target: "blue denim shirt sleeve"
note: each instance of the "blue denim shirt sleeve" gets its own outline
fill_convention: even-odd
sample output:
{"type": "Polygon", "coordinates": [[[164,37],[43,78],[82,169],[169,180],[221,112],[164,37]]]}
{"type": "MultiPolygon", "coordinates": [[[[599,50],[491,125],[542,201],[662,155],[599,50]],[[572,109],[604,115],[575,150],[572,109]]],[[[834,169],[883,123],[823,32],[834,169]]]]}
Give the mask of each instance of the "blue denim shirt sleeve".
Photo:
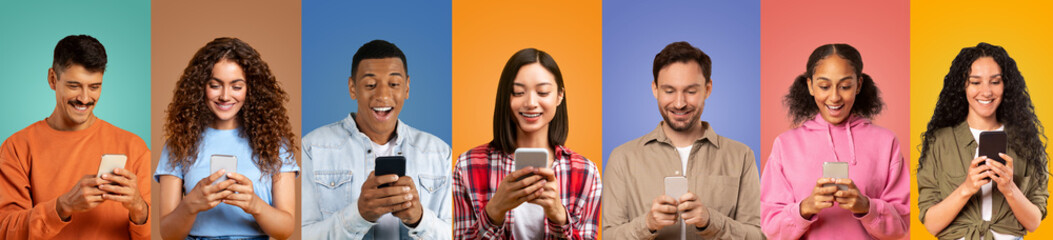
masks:
{"type": "MultiPolygon", "coordinates": [[[[303,168],[301,181],[302,193],[302,237],[305,239],[363,239],[374,224],[361,217],[357,208],[357,204],[350,204],[336,214],[332,214],[327,216],[323,216],[322,211],[318,203],[316,194],[319,186],[315,183],[314,168],[311,152],[311,147],[307,144],[306,137],[301,154],[303,168]]],[[[341,201],[336,199],[330,199],[326,201],[341,201]]]]}
{"type": "MultiPolygon", "coordinates": [[[[452,151],[446,143],[439,140],[436,142],[430,142],[429,145],[438,145],[445,146],[439,148],[438,154],[442,160],[439,168],[429,168],[437,170],[428,175],[441,177],[441,184],[435,184],[439,186],[434,192],[426,190],[420,191],[422,187],[427,188],[427,186],[418,186],[421,195],[431,193],[428,199],[433,199],[430,206],[424,207],[421,221],[416,228],[410,228],[404,225],[409,231],[409,235],[415,239],[448,239],[452,234],[452,171],[447,169],[452,169],[452,151]]],[[[417,181],[422,183],[429,180],[422,179],[429,176],[418,175],[417,181]]]]}
{"type": "MultiPolygon", "coordinates": [[[[355,239],[372,238],[374,223],[365,220],[359,213],[357,201],[365,177],[373,168],[373,162],[362,160],[374,158],[367,137],[357,130],[353,118],[348,117],[342,121],[319,128],[306,135],[302,141],[301,185],[302,189],[302,233],[304,239],[355,239]]],[[[439,138],[412,128],[399,121],[397,131],[400,139],[399,153],[411,160],[407,167],[407,176],[413,178],[418,190],[423,211],[420,223],[414,229],[401,224],[403,239],[449,239],[452,235],[452,177],[451,147],[439,138]]]]}

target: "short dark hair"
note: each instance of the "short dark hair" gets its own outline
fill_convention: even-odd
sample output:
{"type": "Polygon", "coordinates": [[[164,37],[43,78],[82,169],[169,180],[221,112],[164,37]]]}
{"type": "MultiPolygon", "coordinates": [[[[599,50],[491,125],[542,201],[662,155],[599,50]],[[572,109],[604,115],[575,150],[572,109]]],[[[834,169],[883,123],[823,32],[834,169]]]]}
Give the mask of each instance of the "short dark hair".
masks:
{"type": "Polygon", "coordinates": [[[506,63],[499,80],[494,112],[493,131],[493,139],[489,145],[499,151],[509,154],[513,153],[517,147],[516,141],[517,125],[513,111],[509,108],[515,79],[519,71],[523,66],[534,63],[538,63],[555,76],[555,80],[559,93],[564,93],[564,98],[557,108],[555,115],[549,124],[548,131],[548,142],[552,147],[564,144],[568,136],[569,124],[563,78],[558,66],[552,57],[545,52],[534,48],[527,48],[516,52],[506,63]]]}
{"type": "Polygon", "coordinates": [[[653,71],[654,83],[657,83],[657,78],[660,70],[666,66],[677,62],[686,63],[690,61],[694,61],[700,66],[707,83],[711,82],[712,63],[710,57],[701,50],[684,41],[680,41],[669,44],[655,56],[653,64],[653,71]]]}
{"type": "Polygon", "coordinates": [[[790,88],[790,92],[784,98],[784,102],[789,108],[788,114],[792,117],[792,125],[797,125],[814,117],[820,110],[813,97],[809,92],[808,79],[812,77],[819,61],[835,54],[848,61],[854,69],[854,73],[859,77],[862,83],[850,113],[866,118],[871,118],[877,115],[882,111],[884,104],[880,97],[880,93],[871,77],[863,72],[863,63],[860,52],[849,44],[837,43],[839,44],[825,44],[813,50],[806,64],[806,71],[796,77],[790,88]]]}
{"type": "Polygon", "coordinates": [[[402,62],[407,75],[408,77],[408,64],[405,54],[395,45],[387,41],[377,39],[379,40],[373,40],[361,46],[353,56],[351,71],[351,77],[353,81],[360,62],[367,59],[381,59],[385,58],[398,57],[402,62]]]}
{"type": "Polygon", "coordinates": [[[107,64],[107,57],[104,46],[95,38],[87,35],[71,35],[64,38],[58,42],[54,50],[53,66],[52,67],[57,74],[74,64],[80,65],[90,72],[104,72],[107,64]]]}

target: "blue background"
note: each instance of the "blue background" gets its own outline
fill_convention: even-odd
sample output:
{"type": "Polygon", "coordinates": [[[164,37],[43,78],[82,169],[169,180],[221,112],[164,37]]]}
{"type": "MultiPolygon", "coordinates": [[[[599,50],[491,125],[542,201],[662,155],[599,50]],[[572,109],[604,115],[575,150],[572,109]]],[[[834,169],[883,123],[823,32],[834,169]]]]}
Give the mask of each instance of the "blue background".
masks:
{"type": "Polygon", "coordinates": [[[150,142],[150,1],[114,1],[98,2],[76,1],[6,1],[0,4],[0,71],[0,84],[0,141],[35,122],[43,120],[52,113],[56,105],[55,91],[50,88],[47,82],[47,73],[52,64],[55,46],[63,38],[69,35],[86,34],[98,39],[106,50],[108,63],[104,74],[102,91],[93,112],[96,117],[137,135],[149,146],[150,142]]]}
{"type": "Polygon", "coordinates": [[[447,1],[394,1],[390,2],[354,1],[304,1],[302,9],[302,128],[304,135],[319,127],[341,120],[357,109],[357,102],[349,97],[347,80],[350,75],[352,57],[360,46],[371,40],[380,39],[394,43],[406,54],[410,84],[410,97],[405,102],[399,118],[410,126],[432,134],[451,144],[451,3],[447,1]]]}
{"type": "Polygon", "coordinates": [[[759,78],[760,74],[760,4],[758,0],[748,1],[709,1],[705,2],[685,1],[604,1],[603,8],[603,122],[603,147],[605,164],[612,150],[618,146],[649,133],[662,121],[656,101],[651,91],[653,59],[667,44],[678,41],[686,41],[704,51],[713,61],[712,71],[713,89],[701,116],[701,120],[709,122],[717,134],[747,144],[757,155],[760,148],[759,78]]]}

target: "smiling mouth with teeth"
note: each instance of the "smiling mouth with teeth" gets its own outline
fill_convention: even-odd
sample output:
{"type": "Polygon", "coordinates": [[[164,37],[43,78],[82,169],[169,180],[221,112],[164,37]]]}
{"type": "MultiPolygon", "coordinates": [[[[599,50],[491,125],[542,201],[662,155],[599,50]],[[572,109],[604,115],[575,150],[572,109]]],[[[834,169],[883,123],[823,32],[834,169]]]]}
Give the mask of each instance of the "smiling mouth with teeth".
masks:
{"type": "Polygon", "coordinates": [[[390,111],[394,108],[392,107],[373,107],[372,109],[375,111],[380,112],[385,112],[390,111]]]}
{"type": "Polygon", "coordinates": [[[94,105],[94,103],[85,104],[77,102],[70,102],[67,104],[69,104],[75,109],[79,111],[84,111],[94,105]]]}
{"type": "Polygon", "coordinates": [[[519,113],[523,116],[529,118],[533,118],[541,116],[543,114],[539,113],[530,114],[528,113],[519,113]]]}
{"type": "Polygon", "coordinates": [[[826,104],[827,108],[828,108],[832,110],[837,110],[841,109],[844,105],[837,106],[827,105],[826,104]]]}
{"type": "Polygon", "coordinates": [[[988,104],[993,102],[993,98],[992,100],[981,100],[977,99],[976,101],[979,103],[984,104],[988,104]]]}

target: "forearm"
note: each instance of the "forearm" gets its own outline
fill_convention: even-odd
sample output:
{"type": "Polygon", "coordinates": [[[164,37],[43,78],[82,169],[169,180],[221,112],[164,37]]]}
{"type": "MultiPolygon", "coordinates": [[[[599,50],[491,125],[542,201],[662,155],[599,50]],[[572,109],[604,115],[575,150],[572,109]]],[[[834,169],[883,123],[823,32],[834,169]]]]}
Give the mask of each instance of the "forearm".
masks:
{"type": "Polygon", "coordinates": [[[139,225],[145,224],[147,222],[149,215],[149,204],[145,201],[141,201],[129,209],[129,220],[133,223],[139,225]]]}
{"type": "Polygon", "coordinates": [[[925,220],[924,224],[929,233],[935,235],[939,234],[944,229],[955,219],[960,211],[973,195],[960,187],[954,191],[941,201],[928,209],[925,214],[925,220]]]}
{"type": "Polygon", "coordinates": [[[165,226],[161,230],[161,235],[163,239],[178,240],[186,238],[196,220],[197,213],[192,212],[190,209],[181,202],[172,212],[161,216],[161,226],[165,226]]]}
{"type": "Polygon", "coordinates": [[[295,224],[293,216],[290,212],[284,211],[269,205],[263,204],[258,212],[253,215],[257,223],[266,234],[277,239],[285,239],[289,237],[295,229],[295,224]]]}
{"type": "Polygon", "coordinates": [[[1041,220],[1041,211],[1035,204],[1031,203],[1018,187],[1012,187],[1009,194],[1003,193],[1009,206],[1018,222],[1029,232],[1035,231],[1040,224],[1041,220]]]}

